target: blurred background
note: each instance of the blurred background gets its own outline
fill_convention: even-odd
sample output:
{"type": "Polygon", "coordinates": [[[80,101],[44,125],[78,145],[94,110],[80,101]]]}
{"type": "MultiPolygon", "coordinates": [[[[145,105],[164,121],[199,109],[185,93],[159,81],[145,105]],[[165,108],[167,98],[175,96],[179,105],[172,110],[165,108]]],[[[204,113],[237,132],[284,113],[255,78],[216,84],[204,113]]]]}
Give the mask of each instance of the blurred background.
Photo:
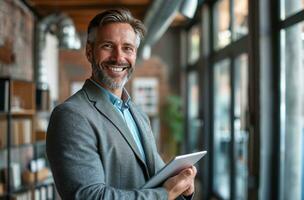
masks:
{"type": "Polygon", "coordinates": [[[303,147],[304,121],[304,0],[91,0],[0,0],[0,199],[59,199],[45,155],[45,136],[50,114],[53,108],[80,89],[85,81],[91,74],[91,68],[85,56],[85,48],[87,25],[96,14],[110,8],[128,8],[135,17],[143,21],[147,28],[147,35],[140,45],[135,73],[126,86],[133,99],[148,114],[160,153],[166,162],[176,155],[203,150],[207,150],[208,154],[197,165],[196,192],[195,199],[219,199],[304,200],[304,151],[303,147]]]}

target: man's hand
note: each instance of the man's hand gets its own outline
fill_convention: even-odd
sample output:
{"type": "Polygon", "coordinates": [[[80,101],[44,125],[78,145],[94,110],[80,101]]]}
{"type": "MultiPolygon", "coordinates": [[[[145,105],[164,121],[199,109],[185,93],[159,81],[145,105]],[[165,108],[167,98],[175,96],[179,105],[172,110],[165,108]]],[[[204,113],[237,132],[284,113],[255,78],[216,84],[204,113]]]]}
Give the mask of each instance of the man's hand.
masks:
{"type": "Polygon", "coordinates": [[[179,173],[179,174],[168,179],[163,185],[167,191],[168,193],[168,200],[173,200],[177,198],[178,196],[182,195],[187,196],[191,195],[194,191],[194,179],[196,175],[197,171],[195,167],[193,165],[192,167],[185,169],[179,173]]]}

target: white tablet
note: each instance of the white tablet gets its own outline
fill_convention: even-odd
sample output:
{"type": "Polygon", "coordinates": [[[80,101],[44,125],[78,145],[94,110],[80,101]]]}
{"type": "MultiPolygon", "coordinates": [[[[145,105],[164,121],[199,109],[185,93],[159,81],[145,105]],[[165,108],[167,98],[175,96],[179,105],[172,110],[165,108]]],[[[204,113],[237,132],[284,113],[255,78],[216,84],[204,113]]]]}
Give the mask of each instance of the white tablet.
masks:
{"type": "Polygon", "coordinates": [[[183,155],[177,156],[173,159],[161,169],[147,182],[140,188],[144,189],[151,188],[158,186],[168,178],[178,174],[178,173],[184,169],[192,166],[202,158],[207,152],[208,151],[199,151],[201,152],[197,152],[183,155]]]}

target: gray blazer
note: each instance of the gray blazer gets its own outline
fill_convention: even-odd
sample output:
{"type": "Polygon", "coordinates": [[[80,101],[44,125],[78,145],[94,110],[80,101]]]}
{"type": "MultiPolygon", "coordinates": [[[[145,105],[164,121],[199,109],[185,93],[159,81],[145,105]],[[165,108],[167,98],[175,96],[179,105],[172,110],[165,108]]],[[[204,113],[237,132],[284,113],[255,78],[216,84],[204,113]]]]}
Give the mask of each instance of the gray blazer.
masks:
{"type": "Polygon", "coordinates": [[[139,151],[127,126],[118,112],[113,106],[102,92],[88,79],[82,89],[63,103],[55,108],[51,116],[49,126],[47,132],[46,151],[57,189],[60,195],[64,199],[108,199],[127,200],[140,199],[144,200],[163,199],[167,199],[167,191],[162,187],[151,189],[140,189],[141,186],[161,168],[164,164],[158,153],[153,135],[150,126],[148,118],[138,107],[131,102],[130,105],[130,110],[139,128],[146,157],[146,162],[142,160],[139,151]]]}

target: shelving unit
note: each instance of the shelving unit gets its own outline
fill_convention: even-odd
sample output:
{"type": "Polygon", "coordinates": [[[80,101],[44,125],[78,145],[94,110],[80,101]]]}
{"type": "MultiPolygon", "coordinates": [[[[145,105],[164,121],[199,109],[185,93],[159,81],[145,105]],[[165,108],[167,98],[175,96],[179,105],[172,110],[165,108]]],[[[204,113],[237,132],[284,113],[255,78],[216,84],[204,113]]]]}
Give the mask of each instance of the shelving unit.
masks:
{"type": "Polygon", "coordinates": [[[16,80],[9,78],[0,78],[0,162],[0,199],[23,199],[33,200],[48,199],[55,199],[55,189],[51,174],[45,157],[45,141],[40,137],[38,141],[36,138],[36,125],[35,121],[37,116],[36,111],[36,90],[34,82],[20,80],[16,80]]]}

